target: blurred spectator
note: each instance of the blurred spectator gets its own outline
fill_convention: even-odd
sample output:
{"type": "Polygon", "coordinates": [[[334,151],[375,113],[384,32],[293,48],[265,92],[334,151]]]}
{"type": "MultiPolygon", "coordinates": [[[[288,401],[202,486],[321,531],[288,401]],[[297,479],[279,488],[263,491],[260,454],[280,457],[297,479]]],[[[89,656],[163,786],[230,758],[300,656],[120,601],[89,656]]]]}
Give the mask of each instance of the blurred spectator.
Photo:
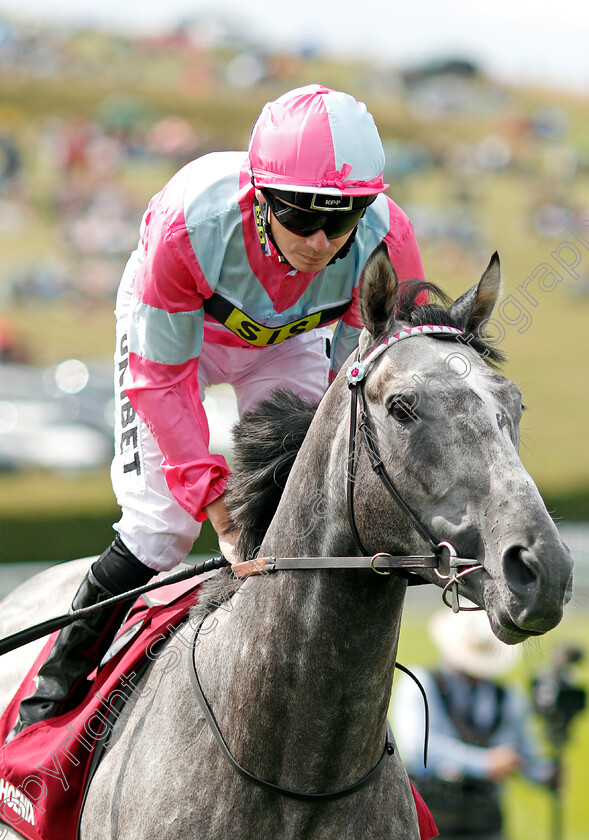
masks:
{"type": "Polygon", "coordinates": [[[501,800],[502,783],[510,774],[519,773],[536,783],[551,784],[554,776],[554,764],[543,757],[531,729],[532,710],[523,692],[516,687],[502,685],[497,682],[518,663],[521,648],[506,645],[498,641],[491,631],[486,615],[481,612],[452,613],[449,609],[434,614],[429,626],[430,635],[441,655],[439,665],[433,670],[414,669],[428,696],[430,714],[428,767],[423,766],[424,705],[416,685],[406,677],[401,678],[393,693],[393,726],[402,758],[412,780],[432,811],[442,840],[457,838],[470,840],[504,840],[501,800]]]}
{"type": "Polygon", "coordinates": [[[535,111],[529,125],[530,132],[537,138],[541,140],[548,141],[560,140],[567,135],[569,128],[569,118],[565,110],[556,106],[543,106],[535,111]]]}
{"type": "Polygon", "coordinates": [[[572,213],[569,207],[555,201],[547,201],[542,203],[535,209],[533,219],[535,231],[540,235],[555,238],[562,236],[571,220],[572,213]]]}
{"type": "Polygon", "coordinates": [[[27,361],[27,354],[18,335],[17,331],[12,321],[7,318],[0,316],[0,363],[19,363],[27,361]]]}
{"type": "Polygon", "coordinates": [[[21,156],[15,138],[8,135],[0,135],[0,192],[13,184],[19,177],[22,167],[21,156]]]}
{"type": "Polygon", "coordinates": [[[139,210],[128,194],[113,184],[107,182],[94,190],[90,199],[84,206],[79,208],[77,213],[73,212],[62,216],[62,234],[68,247],[82,254],[124,254],[134,244],[136,237],[136,227],[141,215],[139,210]]]}
{"type": "Polygon", "coordinates": [[[181,164],[188,161],[196,154],[198,147],[197,135],[195,130],[186,119],[176,116],[169,116],[157,122],[152,126],[147,135],[147,147],[151,153],[174,160],[181,164]]]}

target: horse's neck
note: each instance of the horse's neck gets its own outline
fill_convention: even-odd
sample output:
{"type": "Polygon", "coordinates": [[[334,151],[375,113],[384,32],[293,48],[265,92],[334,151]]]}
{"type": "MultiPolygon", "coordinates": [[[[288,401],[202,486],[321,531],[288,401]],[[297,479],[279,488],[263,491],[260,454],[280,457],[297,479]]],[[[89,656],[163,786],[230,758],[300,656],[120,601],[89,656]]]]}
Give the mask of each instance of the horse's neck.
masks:
{"type": "Polygon", "coordinates": [[[377,759],[383,746],[385,718],[390,696],[404,589],[401,581],[362,579],[371,572],[302,572],[284,572],[250,579],[233,598],[232,610],[220,616],[220,621],[197,649],[197,659],[206,693],[224,732],[231,733],[230,742],[235,755],[247,768],[255,768],[259,775],[275,779],[279,768],[282,779],[292,785],[328,790],[359,779],[377,759]]]}
{"type": "MultiPolygon", "coordinates": [[[[341,769],[361,776],[382,749],[386,712],[389,702],[405,584],[402,580],[381,578],[368,571],[283,572],[248,580],[233,600],[233,606],[199,652],[208,659],[206,681],[224,726],[232,730],[232,744],[247,765],[265,769],[267,773],[276,774],[271,757],[280,754],[285,776],[293,783],[310,783],[304,773],[310,762],[325,784],[342,783],[341,769]],[[315,767],[319,756],[329,757],[324,768],[315,767]],[[239,719],[250,708],[247,728],[239,719]],[[260,738],[267,748],[260,751],[260,738]]],[[[351,534],[345,528],[345,508],[341,492],[330,486],[328,473],[334,463],[333,448],[318,442],[307,444],[294,466],[283,499],[260,550],[260,555],[288,556],[354,554],[351,534]]],[[[342,449],[337,457],[344,477],[347,457],[342,449]]]]}

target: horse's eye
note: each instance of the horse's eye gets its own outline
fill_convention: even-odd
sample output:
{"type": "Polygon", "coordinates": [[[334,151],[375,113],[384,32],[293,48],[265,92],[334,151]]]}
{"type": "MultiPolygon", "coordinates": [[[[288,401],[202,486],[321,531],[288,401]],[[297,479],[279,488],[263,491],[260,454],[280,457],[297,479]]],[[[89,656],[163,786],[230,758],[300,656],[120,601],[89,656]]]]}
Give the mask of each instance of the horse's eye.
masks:
{"type": "Polygon", "coordinates": [[[421,422],[415,411],[418,400],[416,394],[396,394],[390,401],[387,408],[392,417],[400,423],[417,422],[421,422]]]}

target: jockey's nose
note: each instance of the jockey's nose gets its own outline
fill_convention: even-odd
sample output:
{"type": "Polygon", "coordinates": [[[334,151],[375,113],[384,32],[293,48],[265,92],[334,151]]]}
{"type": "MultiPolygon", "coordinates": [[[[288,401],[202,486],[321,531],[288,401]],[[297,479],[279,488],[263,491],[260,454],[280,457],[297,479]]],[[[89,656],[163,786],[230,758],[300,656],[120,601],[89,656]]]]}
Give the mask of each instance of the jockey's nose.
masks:
{"type": "Polygon", "coordinates": [[[324,229],[320,229],[305,237],[305,242],[316,251],[324,251],[329,249],[330,245],[330,241],[323,230],[324,229]]]}

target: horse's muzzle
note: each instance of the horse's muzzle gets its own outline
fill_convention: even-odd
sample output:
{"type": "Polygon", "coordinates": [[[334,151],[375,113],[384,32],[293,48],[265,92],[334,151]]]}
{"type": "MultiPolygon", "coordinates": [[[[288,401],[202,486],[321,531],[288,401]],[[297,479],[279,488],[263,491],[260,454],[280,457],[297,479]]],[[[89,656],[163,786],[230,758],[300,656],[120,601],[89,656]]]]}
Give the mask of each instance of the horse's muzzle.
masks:
{"type": "Polygon", "coordinates": [[[542,634],[556,626],[562,618],[564,606],[572,598],[572,558],[568,549],[559,539],[537,539],[532,545],[512,544],[502,552],[502,570],[504,582],[507,589],[504,597],[506,609],[514,625],[525,634],[530,635],[542,634]]]}

